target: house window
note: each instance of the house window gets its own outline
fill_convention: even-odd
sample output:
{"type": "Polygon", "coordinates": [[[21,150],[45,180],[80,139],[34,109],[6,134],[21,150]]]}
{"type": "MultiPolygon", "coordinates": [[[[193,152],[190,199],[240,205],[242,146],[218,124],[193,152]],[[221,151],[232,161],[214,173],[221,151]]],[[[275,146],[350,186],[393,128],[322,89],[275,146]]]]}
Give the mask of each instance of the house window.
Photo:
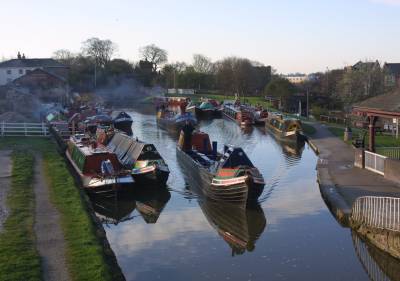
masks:
{"type": "Polygon", "coordinates": [[[10,69],[8,71],[7,69],[7,74],[10,75],[12,74],[10,73],[12,73],[10,69]]]}
{"type": "Polygon", "coordinates": [[[23,69],[19,69],[19,74],[23,74],[24,73],[23,69]]]}

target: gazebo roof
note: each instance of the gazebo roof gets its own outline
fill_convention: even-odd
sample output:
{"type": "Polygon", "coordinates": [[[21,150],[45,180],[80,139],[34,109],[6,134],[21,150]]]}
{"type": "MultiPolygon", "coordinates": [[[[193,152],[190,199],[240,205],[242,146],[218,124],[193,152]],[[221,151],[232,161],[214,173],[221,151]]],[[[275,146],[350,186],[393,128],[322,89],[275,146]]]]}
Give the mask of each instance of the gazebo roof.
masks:
{"type": "Polygon", "coordinates": [[[393,116],[400,116],[400,89],[390,93],[377,96],[370,98],[359,103],[353,106],[354,111],[369,113],[376,115],[384,115],[388,117],[393,116]]]}

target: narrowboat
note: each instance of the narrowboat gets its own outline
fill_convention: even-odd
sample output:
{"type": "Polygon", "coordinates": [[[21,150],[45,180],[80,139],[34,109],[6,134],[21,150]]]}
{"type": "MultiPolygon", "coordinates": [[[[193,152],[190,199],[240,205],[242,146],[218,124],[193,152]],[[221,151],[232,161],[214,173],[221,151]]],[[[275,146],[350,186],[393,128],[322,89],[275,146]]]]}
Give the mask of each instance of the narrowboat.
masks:
{"type": "Polygon", "coordinates": [[[130,172],[124,169],[119,162],[116,154],[111,152],[103,146],[97,145],[96,141],[92,141],[87,135],[83,134],[71,135],[66,152],[66,157],[80,177],[83,187],[95,191],[115,185],[120,184],[130,184],[134,182],[133,178],[131,177],[130,172]]]}
{"type": "Polygon", "coordinates": [[[128,134],[128,135],[132,135],[132,125],[133,121],[131,116],[125,112],[123,111],[122,111],[114,118],[113,119],[113,124],[115,128],[124,132],[128,134]]]}
{"type": "Polygon", "coordinates": [[[268,111],[267,110],[262,108],[263,107],[255,107],[254,116],[254,123],[257,125],[265,125],[265,123],[267,119],[268,115],[268,111]]]}
{"type": "Polygon", "coordinates": [[[195,111],[196,117],[201,118],[208,118],[221,117],[222,111],[220,106],[216,100],[208,99],[206,99],[202,101],[199,105],[195,106],[195,111]]]}
{"type": "Polygon", "coordinates": [[[224,103],[222,111],[223,115],[232,120],[236,122],[241,126],[249,126],[254,124],[255,123],[254,116],[254,112],[250,110],[246,107],[240,104],[239,100],[234,102],[232,101],[228,101],[224,103]]]}
{"type": "Polygon", "coordinates": [[[168,166],[163,159],[153,144],[144,143],[121,132],[116,132],[107,145],[108,150],[116,155],[122,166],[131,171],[131,175],[136,182],[158,185],[165,185],[170,172],[168,166]]]}
{"type": "Polygon", "coordinates": [[[299,119],[289,118],[285,118],[282,114],[276,113],[269,113],[269,114],[265,123],[266,128],[279,140],[285,142],[297,143],[301,143],[305,141],[305,137],[302,131],[301,121],[299,119]]]}
{"type": "Polygon", "coordinates": [[[241,204],[245,204],[256,201],[261,194],[265,185],[263,177],[257,168],[255,167],[242,149],[238,147],[230,146],[225,145],[223,154],[217,152],[217,144],[215,141],[211,149],[209,137],[206,133],[196,131],[188,137],[182,130],[177,148],[177,157],[179,162],[186,177],[191,181],[198,182],[201,190],[204,195],[214,200],[241,204]]]}
{"type": "Polygon", "coordinates": [[[164,109],[162,109],[158,111],[157,116],[157,123],[161,128],[175,132],[179,132],[183,127],[187,122],[193,126],[197,126],[197,120],[195,116],[190,112],[176,113],[176,112],[164,109]]]}
{"type": "Polygon", "coordinates": [[[217,232],[230,247],[232,252],[232,256],[244,254],[246,251],[250,252],[254,250],[256,242],[264,231],[267,224],[264,212],[258,203],[249,207],[237,206],[231,204],[216,202],[209,200],[199,200],[198,203],[208,222],[217,232]]]}

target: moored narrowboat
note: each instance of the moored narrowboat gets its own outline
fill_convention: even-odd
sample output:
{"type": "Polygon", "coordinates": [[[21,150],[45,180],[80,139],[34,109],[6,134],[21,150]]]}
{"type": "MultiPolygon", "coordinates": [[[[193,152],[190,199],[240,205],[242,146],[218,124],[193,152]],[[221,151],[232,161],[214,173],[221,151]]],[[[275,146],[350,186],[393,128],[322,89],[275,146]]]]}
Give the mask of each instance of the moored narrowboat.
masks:
{"type": "Polygon", "coordinates": [[[187,122],[193,126],[197,126],[197,120],[195,116],[190,112],[176,113],[176,112],[164,109],[162,109],[157,112],[157,123],[161,128],[175,132],[179,132],[183,127],[187,122]]]}
{"type": "Polygon", "coordinates": [[[239,147],[225,146],[223,155],[217,152],[216,143],[211,147],[209,136],[202,132],[195,132],[190,136],[187,135],[188,131],[181,133],[177,149],[177,157],[185,175],[190,181],[194,181],[198,183],[203,194],[214,200],[243,204],[253,201],[256,201],[262,192],[265,183],[263,177],[256,167],[255,168],[243,150],[239,147]]]}
{"type": "Polygon", "coordinates": [[[133,121],[131,116],[127,113],[123,111],[122,111],[114,118],[113,119],[113,123],[115,128],[124,132],[128,134],[128,135],[132,135],[132,125],[133,121]]]}
{"type": "Polygon", "coordinates": [[[201,118],[214,118],[221,117],[222,113],[222,110],[220,105],[216,100],[210,99],[205,99],[201,101],[201,103],[195,106],[195,111],[196,117],[201,118]]]}
{"type": "Polygon", "coordinates": [[[305,141],[305,137],[302,131],[301,121],[299,119],[289,118],[285,118],[282,114],[276,113],[269,113],[265,123],[266,128],[278,139],[285,142],[301,143],[305,141]]]}
{"type": "Polygon", "coordinates": [[[233,101],[228,101],[224,103],[222,111],[222,112],[224,116],[236,122],[241,126],[249,126],[254,124],[255,123],[254,116],[254,112],[241,105],[239,101],[231,102],[233,101]]]}
{"type": "Polygon", "coordinates": [[[107,146],[108,150],[116,154],[117,157],[122,166],[131,171],[131,175],[136,182],[141,183],[145,183],[157,185],[165,185],[170,172],[168,166],[163,159],[153,144],[144,143],[121,132],[117,132],[110,141],[107,146]]]}
{"type": "Polygon", "coordinates": [[[120,164],[115,154],[111,152],[103,146],[99,146],[96,142],[91,140],[87,135],[81,134],[76,135],[72,135],[68,142],[68,147],[66,151],[66,156],[75,170],[77,172],[81,179],[83,187],[96,191],[97,189],[110,187],[111,186],[121,184],[130,184],[134,182],[133,178],[130,175],[130,171],[125,170],[120,164]]]}

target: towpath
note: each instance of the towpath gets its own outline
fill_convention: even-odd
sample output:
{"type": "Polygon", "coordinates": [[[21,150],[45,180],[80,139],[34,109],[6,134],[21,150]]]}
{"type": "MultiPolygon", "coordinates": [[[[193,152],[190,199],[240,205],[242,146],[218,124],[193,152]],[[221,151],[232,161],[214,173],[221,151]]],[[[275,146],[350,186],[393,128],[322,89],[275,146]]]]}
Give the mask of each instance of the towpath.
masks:
{"type": "Polygon", "coordinates": [[[332,134],[328,129],[326,125],[318,123],[312,123],[317,132],[309,139],[319,149],[319,159],[317,167],[320,185],[325,191],[338,205],[348,212],[356,198],[362,196],[400,196],[400,186],[395,183],[388,180],[377,174],[371,172],[367,170],[354,167],[354,149],[337,137],[332,134]]]}
{"type": "Polygon", "coordinates": [[[7,211],[6,203],[7,195],[10,188],[11,182],[12,163],[11,156],[12,151],[6,150],[0,150],[0,232],[1,232],[3,228],[3,224],[7,217],[8,209],[7,211]]]}
{"type": "Polygon", "coordinates": [[[60,222],[60,216],[57,210],[50,200],[49,188],[44,173],[44,167],[41,154],[35,154],[35,180],[34,185],[36,206],[35,207],[35,224],[34,229],[36,234],[37,248],[41,257],[43,274],[43,278],[45,281],[49,280],[66,281],[70,279],[65,258],[65,242],[60,222]]]}

